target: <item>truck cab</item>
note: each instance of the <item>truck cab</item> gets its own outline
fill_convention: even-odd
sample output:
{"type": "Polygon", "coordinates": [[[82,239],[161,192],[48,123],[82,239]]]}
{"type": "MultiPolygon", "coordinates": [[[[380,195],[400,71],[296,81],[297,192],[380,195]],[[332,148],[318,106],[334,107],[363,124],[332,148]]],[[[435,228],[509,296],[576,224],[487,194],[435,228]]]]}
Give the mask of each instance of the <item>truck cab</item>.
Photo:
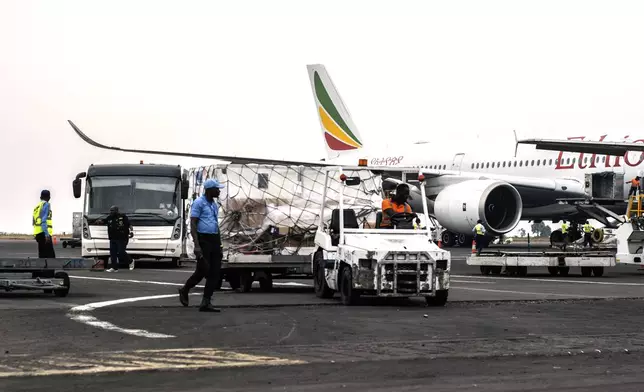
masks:
{"type": "Polygon", "coordinates": [[[74,198],[84,198],[81,248],[83,257],[102,259],[106,261],[109,257],[109,242],[106,221],[111,205],[119,206],[119,212],[127,215],[132,226],[134,235],[127,244],[127,252],[134,259],[142,258],[159,260],[168,259],[177,267],[180,263],[180,259],[185,253],[185,235],[184,204],[188,194],[187,174],[177,165],[141,164],[122,164],[90,165],[87,172],[79,173],[73,183],[74,198]],[[86,178],[85,190],[82,194],[81,178],[86,178]]]}

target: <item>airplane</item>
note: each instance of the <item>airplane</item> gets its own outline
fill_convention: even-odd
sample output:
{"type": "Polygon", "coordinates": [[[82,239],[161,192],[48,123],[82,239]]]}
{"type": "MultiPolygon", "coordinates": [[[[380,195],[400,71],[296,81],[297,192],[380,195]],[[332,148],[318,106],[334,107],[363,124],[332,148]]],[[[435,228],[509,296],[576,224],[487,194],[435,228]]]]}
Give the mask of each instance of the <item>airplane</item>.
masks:
{"type": "MultiPolygon", "coordinates": [[[[502,157],[494,148],[495,142],[478,145],[474,151],[463,151],[458,141],[441,146],[428,143],[399,145],[393,148],[368,148],[324,66],[324,64],[307,65],[315,105],[327,154],[326,159],[305,161],[286,158],[267,158],[133,149],[109,146],[97,142],[85,135],[72,121],[68,121],[78,136],[88,143],[99,148],[128,152],[214,159],[240,164],[277,164],[310,166],[314,167],[344,165],[356,166],[357,162],[366,160],[368,168],[382,172],[387,176],[386,168],[396,166],[416,168],[424,174],[430,214],[445,228],[440,237],[444,246],[464,245],[470,241],[472,229],[479,219],[483,222],[489,236],[500,236],[513,230],[521,220],[558,222],[562,218],[579,224],[587,219],[597,219],[608,225],[607,214],[618,220],[625,210],[626,206],[608,207],[608,212],[601,213],[572,204],[560,203],[561,199],[587,199],[586,173],[613,172],[628,178],[636,176],[644,158],[615,162],[606,157],[577,155],[561,152],[530,152],[502,157]]],[[[419,189],[410,181],[412,192],[411,208],[415,211],[422,210],[419,189]]],[[[385,182],[393,187],[402,180],[390,177],[385,182]]],[[[624,183],[624,190],[631,186],[624,183]]]]}

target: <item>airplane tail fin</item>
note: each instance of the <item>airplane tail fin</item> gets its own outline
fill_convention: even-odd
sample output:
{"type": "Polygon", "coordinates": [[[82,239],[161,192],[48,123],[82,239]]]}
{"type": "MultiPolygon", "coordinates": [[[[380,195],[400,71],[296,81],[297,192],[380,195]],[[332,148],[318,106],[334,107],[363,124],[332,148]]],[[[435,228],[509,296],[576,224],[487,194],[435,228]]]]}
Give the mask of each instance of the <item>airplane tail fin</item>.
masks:
{"type": "Polygon", "coordinates": [[[322,129],[326,148],[329,159],[339,158],[342,155],[351,154],[363,147],[363,140],[351,118],[350,114],[333,83],[324,66],[320,64],[307,65],[310,80],[313,92],[316,108],[322,129]]]}

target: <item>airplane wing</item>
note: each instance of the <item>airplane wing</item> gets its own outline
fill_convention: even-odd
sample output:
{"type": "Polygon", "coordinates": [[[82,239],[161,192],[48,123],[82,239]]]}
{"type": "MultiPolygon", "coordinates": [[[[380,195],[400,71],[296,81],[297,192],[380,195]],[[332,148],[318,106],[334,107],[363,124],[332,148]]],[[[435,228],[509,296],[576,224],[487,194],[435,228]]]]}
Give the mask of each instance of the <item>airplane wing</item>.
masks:
{"type": "Polygon", "coordinates": [[[631,151],[635,151],[644,152],[644,144],[619,142],[608,142],[569,140],[545,139],[525,139],[517,141],[517,144],[534,144],[538,150],[562,151],[586,153],[616,156],[622,156],[631,151]]]}
{"type": "Polygon", "coordinates": [[[313,166],[321,167],[322,166],[332,166],[331,164],[323,161],[306,161],[270,159],[265,159],[261,158],[220,155],[201,154],[195,153],[178,152],[134,149],[116,147],[114,146],[107,146],[97,142],[86,135],[70,120],[68,120],[69,123],[79,137],[89,144],[95,147],[105,149],[117,151],[150,154],[177,156],[196,158],[215,159],[215,160],[228,161],[234,164],[279,164],[290,165],[313,166]]]}

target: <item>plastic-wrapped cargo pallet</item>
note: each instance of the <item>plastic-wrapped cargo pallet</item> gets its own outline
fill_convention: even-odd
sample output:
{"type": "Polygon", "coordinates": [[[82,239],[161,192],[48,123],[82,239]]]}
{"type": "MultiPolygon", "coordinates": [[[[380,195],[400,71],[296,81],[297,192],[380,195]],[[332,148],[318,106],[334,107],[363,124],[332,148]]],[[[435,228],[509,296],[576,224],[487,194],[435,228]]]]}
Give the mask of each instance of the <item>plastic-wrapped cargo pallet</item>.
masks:
{"type": "MultiPolygon", "coordinates": [[[[232,164],[221,164],[190,169],[189,174],[191,198],[186,205],[186,215],[188,230],[187,252],[190,258],[194,258],[192,238],[190,234],[189,213],[192,201],[203,194],[203,184],[207,178],[216,178],[224,185],[219,198],[220,209],[219,218],[225,260],[231,253],[262,254],[291,254],[307,255],[314,251],[313,244],[324,187],[325,170],[320,168],[282,165],[232,164]]],[[[382,200],[381,192],[382,178],[366,170],[353,171],[343,171],[346,176],[359,176],[362,180],[360,185],[346,188],[344,202],[345,208],[354,208],[359,221],[374,227],[376,214],[382,200]]],[[[327,191],[328,199],[324,214],[325,223],[329,223],[332,211],[339,203],[340,176],[339,172],[330,172],[327,191]]]]}

